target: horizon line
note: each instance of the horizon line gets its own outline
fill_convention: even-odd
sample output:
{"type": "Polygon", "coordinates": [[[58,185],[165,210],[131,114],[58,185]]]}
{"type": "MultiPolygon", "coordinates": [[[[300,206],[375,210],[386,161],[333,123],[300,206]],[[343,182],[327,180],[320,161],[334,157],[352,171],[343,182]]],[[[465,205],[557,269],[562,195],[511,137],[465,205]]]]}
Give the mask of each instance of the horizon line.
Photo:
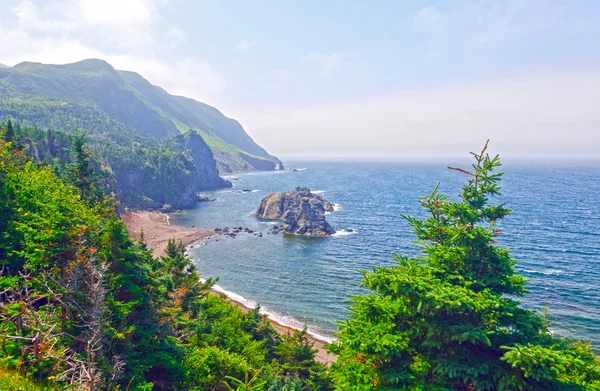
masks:
{"type": "MultiPolygon", "coordinates": [[[[434,156],[385,156],[387,157],[375,156],[285,156],[279,155],[278,157],[280,161],[291,160],[336,160],[361,160],[382,161],[397,160],[420,159],[433,159],[437,160],[442,159],[470,159],[470,156],[462,155],[434,156]]],[[[600,155],[592,156],[562,155],[557,156],[555,155],[519,156],[513,155],[505,155],[499,154],[502,159],[517,160],[548,160],[552,159],[559,160],[600,160],[600,155]]]]}

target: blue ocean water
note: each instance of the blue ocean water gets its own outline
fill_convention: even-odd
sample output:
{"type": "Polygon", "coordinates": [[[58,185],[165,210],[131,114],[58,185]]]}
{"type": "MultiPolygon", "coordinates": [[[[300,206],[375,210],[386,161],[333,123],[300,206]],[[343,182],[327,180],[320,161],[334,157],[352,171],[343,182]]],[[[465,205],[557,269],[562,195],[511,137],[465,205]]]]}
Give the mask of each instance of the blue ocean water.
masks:
{"type": "MultiPolygon", "coordinates": [[[[332,237],[318,239],[271,235],[262,236],[240,235],[234,239],[217,236],[190,248],[190,253],[204,277],[219,277],[218,287],[250,305],[258,303],[276,320],[297,327],[307,325],[312,333],[330,337],[336,329],[336,321],[348,316],[347,303],[348,295],[361,293],[359,270],[370,269],[373,265],[393,265],[392,253],[416,255],[420,252],[413,245],[414,235],[401,214],[425,216],[418,203],[419,197],[430,193],[439,180],[440,190],[456,198],[467,178],[463,174],[446,169],[448,165],[467,166],[471,161],[446,159],[433,161],[357,162],[289,162],[288,167],[303,168],[299,171],[282,171],[236,174],[233,189],[208,193],[216,202],[200,203],[198,208],[175,214],[172,218],[173,223],[210,229],[242,226],[266,232],[268,225],[253,218],[252,214],[261,199],[270,192],[288,191],[298,186],[307,186],[340,207],[326,217],[339,232],[351,227],[355,232],[342,232],[332,237]],[[240,195],[239,189],[254,190],[240,195]]],[[[500,225],[504,232],[499,244],[511,249],[519,264],[516,270],[529,278],[528,293],[521,301],[527,308],[538,309],[547,303],[556,334],[593,341],[596,350],[600,344],[600,161],[505,162],[502,194],[497,202],[505,202],[514,212],[500,225]]]]}

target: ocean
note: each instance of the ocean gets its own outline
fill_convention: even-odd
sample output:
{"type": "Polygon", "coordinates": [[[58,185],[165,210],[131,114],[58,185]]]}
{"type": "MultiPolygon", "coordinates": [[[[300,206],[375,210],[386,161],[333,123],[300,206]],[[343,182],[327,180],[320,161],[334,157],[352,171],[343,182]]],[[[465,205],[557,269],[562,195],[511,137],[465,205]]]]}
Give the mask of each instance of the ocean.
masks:
{"type": "MultiPolygon", "coordinates": [[[[270,192],[288,191],[304,185],[337,205],[336,212],[327,215],[327,220],[340,232],[329,238],[309,238],[266,234],[262,237],[240,234],[234,239],[216,236],[191,247],[188,251],[204,277],[219,277],[217,288],[248,305],[260,304],[264,312],[278,322],[297,328],[307,325],[310,333],[328,339],[332,339],[337,323],[349,314],[347,300],[351,295],[363,293],[360,270],[369,270],[374,266],[395,264],[391,254],[419,255],[419,251],[414,245],[415,236],[401,214],[425,216],[418,203],[419,197],[429,194],[439,181],[441,190],[456,200],[467,177],[463,174],[446,169],[448,165],[467,167],[471,161],[458,159],[435,159],[386,162],[288,162],[287,166],[299,170],[234,174],[234,188],[205,193],[217,201],[200,203],[197,208],[174,214],[170,220],[176,224],[209,229],[240,226],[266,232],[269,226],[251,216],[260,200],[270,192]]],[[[504,202],[514,211],[500,225],[505,234],[500,238],[499,245],[511,249],[519,264],[516,270],[528,278],[528,294],[519,300],[529,309],[539,309],[547,303],[553,324],[552,331],[559,335],[593,341],[596,351],[600,345],[600,161],[514,161],[508,160],[503,167],[502,193],[496,202],[504,202]]]]}

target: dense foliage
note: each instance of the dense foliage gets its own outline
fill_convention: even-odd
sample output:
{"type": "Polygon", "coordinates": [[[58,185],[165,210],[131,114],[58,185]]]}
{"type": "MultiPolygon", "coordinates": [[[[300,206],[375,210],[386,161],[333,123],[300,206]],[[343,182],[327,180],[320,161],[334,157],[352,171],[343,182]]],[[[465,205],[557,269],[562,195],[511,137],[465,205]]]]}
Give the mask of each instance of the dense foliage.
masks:
{"type": "Polygon", "coordinates": [[[522,308],[516,299],[525,293],[525,279],[514,271],[515,260],[511,258],[509,250],[496,246],[496,239],[502,232],[496,225],[511,211],[503,205],[490,205],[490,197],[499,194],[501,174],[495,171],[501,165],[498,156],[490,157],[486,152],[487,145],[480,154],[474,154],[475,162],[471,171],[455,169],[471,177],[457,202],[435,190],[420,202],[430,216],[423,220],[406,216],[426,254],[418,259],[396,256],[397,266],[377,267],[371,272],[364,272],[363,285],[373,293],[352,298],[351,317],[340,324],[339,340],[331,349],[340,356],[332,371],[337,390],[600,390],[600,366],[589,345],[556,338],[549,333],[545,318],[522,308]]]}
{"type": "Polygon", "coordinates": [[[194,206],[199,191],[229,186],[230,184],[219,177],[212,154],[200,136],[193,132],[168,139],[159,140],[122,133],[117,140],[100,138],[96,135],[83,134],[79,129],[69,133],[51,130],[42,130],[36,127],[24,126],[17,122],[13,124],[9,119],[3,126],[13,131],[10,137],[23,146],[27,154],[39,162],[46,162],[52,165],[59,176],[69,178],[68,172],[70,164],[74,164],[77,149],[82,153],[88,153],[89,167],[96,179],[98,186],[105,192],[117,192],[121,203],[124,207],[139,208],[160,208],[167,205],[177,208],[194,206]],[[86,152],[77,146],[86,141],[92,146],[93,151],[86,152]]]}
{"type": "Polygon", "coordinates": [[[330,347],[339,359],[328,369],[315,361],[315,351],[304,330],[293,335],[279,335],[257,309],[246,313],[223,297],[210,293],[214,280],[203,281],[180,243],[170,240],[165,255],[156,259],[143,242],[132,242],[122,221],[116,217],[114,199],[109,195],[113,173],[100,150],[90,151],[83,133],[46,132],[8,122],[0,134],[0,390],[8,383],[13,390],[223,390],[284,391],[331,390],[600,390],[600,364],[588,344],[556,338],[549,333],[547,317],[522,308],[516,299],[525,293],[525,279],[514,272],[515,261],[508,250],[497,246],[500,221],[511,212],[503,205],[492,205],[489,200],[500,191],[499,159],[481,151],[472,170],[454,169],[471,176],[457,202],[435,190],[421,201],[429,216],[422,220],[406,216],[425,252],[421,258],[396,257],[398,264],[364,273],[363,285],[373,292],[352,298],[351,317],[340,324],[339,340],[330,347]]]}
{"type": "Polygon", "coordinates": [[[223,298],[209,293],[213,280],[203,281],[186,255],[184,246],[170,241],[165,256],[155,259],[143,243],[134,243],[129,237],[124,223],[116,218],[112,203],[98,197],[86,148],[76,139],[73,143],[73,160],[61,181],[50,165],[35,162],[11,142],[0,141],[0,350],[0,379],[23,378],[17,372],[38,380],[52,381],[53,387],[77,389],[182,390],[225,390],[247,380],[271,389],[318,390],[325,389],[324,367],[314,361],[314,352],[303,333],[281,337],[256,310],[246,313],[223,298]]]}

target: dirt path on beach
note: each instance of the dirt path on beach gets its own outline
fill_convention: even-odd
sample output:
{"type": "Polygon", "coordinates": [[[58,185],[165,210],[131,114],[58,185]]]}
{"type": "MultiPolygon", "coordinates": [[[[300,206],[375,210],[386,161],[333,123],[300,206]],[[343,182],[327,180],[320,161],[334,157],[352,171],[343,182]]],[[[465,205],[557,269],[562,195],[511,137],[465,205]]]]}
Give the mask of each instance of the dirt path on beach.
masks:
{"type": "MultiPolygon", "coordinates": [[[[167,244],[169,239],[175,239],[189,245],[201,239],[214,234],[214,231],[195,229],[197,228],[177,226],[170,224],[168,215],[160,212],[136,211],[127,211],[120,216],[127,226],[130,236],[135,239],[139,239],[143,229],[145,241],[148,247],[153,248],[153,256],[158,257],[164,255],[167,244]]],[[[319,339],[311,335],[307,335],[308,339],[312,342],[317,350],[315,357],[316,361],[328,365],[335,361],[336,357],[326,351],[324,347],[327,342],[319,339]]],[[[271,319],[268,319],[276,331],[282,334],[295,332],[296,330],[292,328],[281,324],[271,319]]],[[[251,310],[241,303],[228,297],[228,299],[233,303],[246,312],[251,310]]],[[[224,295],[221,292],[213,291],[214,294],[224,295]]]]}

